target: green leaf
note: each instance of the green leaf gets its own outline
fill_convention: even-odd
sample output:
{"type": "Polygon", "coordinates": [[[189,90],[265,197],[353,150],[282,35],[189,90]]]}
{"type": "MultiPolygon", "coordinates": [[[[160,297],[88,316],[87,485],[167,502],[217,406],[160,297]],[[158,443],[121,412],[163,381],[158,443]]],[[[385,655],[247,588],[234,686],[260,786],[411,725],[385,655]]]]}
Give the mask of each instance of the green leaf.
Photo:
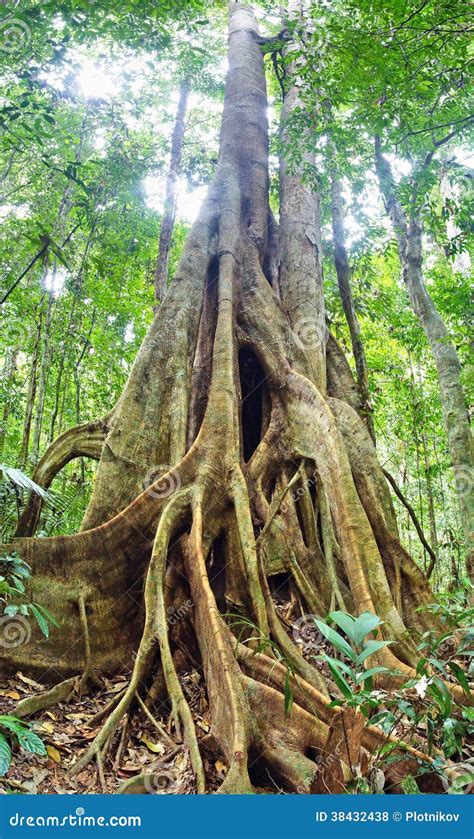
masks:
{"type": "Polygon", "coordinates": [[[348,614],[340,611],[334,611],[329,613],[329,617],[348,637],[352,641],[354,641],[353,632],[353,628],[355,623],[355,619],[348,614]]]}
{"type": "Polygon", "coordinates": [[[11,749],[9,744],[5,736],[0,732],[0,777],[4,777],[8,771],[11,761],[11,749]]]}
{"type": "Polygon", "coordinates": [[[364,671],[356,676],[356,683],[358,684],[363,681],[372,677],[375,675],[382,673],[387,673],[392,672],[387,668],[382,666],[378,666],[364,671]]]}
{"type": "Polygon", "coordinates": [[[40,610],[45,617],[48,621],[50,623],[56,627],[59,627],[59,623],[56,619],[47,608],[40,604],[37,603],[33,604],[38,610],[40,610]]]}
{"type": "Polygon", "coordinates": [[[381,619],[377,616],[369,612],[364,612],[356,620],[354,626],[354,636],[352,640],[358,646],[361,644],[365,637],[382,623],[381,619]]]}
{"type": "Polygon", "coordinates": [[[38,608],[33,604],[29,604],[29,607],[36,620],[41,631],[45,638],[49,638],[49,626],[48,622],[44,616],[38,608]]]}
{"type": "Polygon", "coordinates": [[[354,674],[351,668],[344,662],[338,660],[326,655],[327,654],[323,654],[315,658],[321,660],[328,662],[334,664],[345,672],[352,678],[354,678],[354,674]]]}
{"type": "Polygon", "coordinates": [[[384,641],[379,641],[371,640],[366,643],[362,652],[357,656],[356,663],[357,665],[361,665],[367,658],[390,644],[392,642],[384,641]]]}
{"type": "Polygon", "coordinates": [[[0,728],[7,729],[11,731],[16,735],[23,730],[23,725],[21,721],[17,718],[10,715],[0,715],[0,728]]]}
{"type": "Polygon", "coordinates": [[[348,699],[352,699],[354,694],[350,686],[344,677],[339,669],[336,665],[329,661],[328,662],[328,666],[333,676],[335,682],[338,687],[343,695],[348,699]]]}
{"type": "Polygon", "coordinates": [[[12,485],[21,489],[26,489],[39,495],[46,501],[51,501],[50,496],[48,492],[41,487],[19,469],[0,464],[0,473],[3,473],[9,480],[12,485]]]}
{"type": "Polygon", "coordinates": [[[339,652],[343,653],[353,661],[357,659],[357,654],[352,649],[347,641],[337,632],[322,621],[316,620],[315,622],[318,628],[321,632],[339,652]]]}
{"type": "Polygon", "coordinates": [[[18,741],[20,745],[25,751],[43,756],[47,754],[45,745],[39,736],[29,728],[22,728],[21,732],[17,734],[18,741]]]}
{"type": "Polygon", "coordinates": [[[452,705],[452,699],[443,681],[437,677],[434,677],[428,685],[427,691],[436,701],[444,717],[448,717],[450,713],[452,705]]]}
{"type": "Polygon", "coordinates": [[[470,695],[471,691],[465,674],[462,668],[456,663],[451,661],[447,663],[447,665],[457,679],[466,694],[466,695],[470,695]]]}

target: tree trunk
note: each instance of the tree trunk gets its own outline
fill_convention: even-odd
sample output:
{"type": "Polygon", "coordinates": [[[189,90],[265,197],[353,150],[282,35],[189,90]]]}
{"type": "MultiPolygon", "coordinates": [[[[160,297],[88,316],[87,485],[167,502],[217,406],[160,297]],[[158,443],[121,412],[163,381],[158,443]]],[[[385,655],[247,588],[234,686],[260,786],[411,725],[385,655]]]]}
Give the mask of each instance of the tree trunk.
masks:
{"type": "MultiPolygon", "coordinates": [[[[205,745],[229,767],[220,792],[253,792],[262,774],[289,791],[310,792],[317,787],[318,766],[332,728],[341,728],[340,712],[331,706],[326,680],[302,655],[287,631],[272,597],[282,570],[308,613],[327,614],[336,575],[327,569],[336,562],[339,594],[355,612],[371,611],[383,618],[383,632],[395,643],[377,653],[377,662],[403,674],[390,676],[391,685],[415,673],[416,639],[434,620],[417,607],[432,598],[422,574],[400,544],[390,495],[366,426],[338,389],[348,375],[343,363],[332,363],[333,392],[325,393],[326,365],[323,341],[306,346],[269,280],[268,266],[275,265],[276,226],[270,215],[266,86],[257,25],[251,10],[239,2],[230,2],[229,61],[219,157],[213,182],[189,236],[175,277],[143,343],[111,419],[82,531],[74,536],[17,540],[14,548],[34,566],[31,597],[62,616],[61,632],[0,652],[6,667],[37,672],[45,679],[82,673],[81,685],[90,681],[93,672],[132,669],[129,685],[73,771],[78,772],[103,751],[135,700],[157,677],[165,687],[171,709],[171,722],[184,736],[199,793],[206,788],[205,768],[192,715],[180,678],[181,669],[198,669],[205,683],[212,725],[205,745]],[[260,637],[271,640],[283,654],[280,662],[239,642],[238,614],[252,621],[260,637]],[[291,717],[285,713],[285,686],[289,681],[294,693],[291,717]],[[86,614],[88,644],[80,645],[86,614]],[[178,622],[168,618],[187,603],[178,622]]],[[[311,253],[316,264],[314,206],[305,193],[309,215],[298,225],[289,215],[302,205],[286,205],[284,225],[292,223],[303,253],[284,254],[283,298],[290,299],[293,267],[306,264],[315,286],[305,288],[313,300],[321,299],[320,268],[311,264],[302,233],[312,223],[311,253]]],[[[372,748],[382,732],[364,727],[353,753],[372,748]]],[[[54,689],[54,698],[70,694],[71,677],[54,689]]],[[[297,270],[295,302],[307,279],[297,270]]],[[[352,757],[343,751],[338,760],[346,774],[352,757]]],[[[320,323],[320,305],[311,311],[312,323],[320,323]]],[[[22,716],[34,709],[27,701],[17,709],[22,716]]],[[[288,233],[282,233],[282,252],[288,244],[288,233]]]]}
{"type": "Polygon", "coordinates": [[[166,181],[164,205],[160,231],[158,255],[154,279],[155,299],[157,304],[162,302],[166,293],[168,280],[168,270],[169,254],[175,218],[178,192],[178,181],[181,162],[183,143],[185,131],[185,121],[189,89],[189,79],[184,79],[180,87],[178,106],[171,141],[170,163],[166,181]]]}
{"type": "Polygon", "coordinates": [[[13,388],[13,384],[17,366],[17,360],[19,349],[13,346],[6,354],[2,374],[2,385],[5,395],[5,400],[1,417],[0,432],[0,457],[2,456],[6,437],[7,424],[11,409],[11,393],[13,388]]]}
{"type": "Polygon", "coordinates": [[[368,387],[368,376],[367,365],[359,322],[354,305],[351,284],[351,271],[345,243],[344,212],[341,183],[334,172],[331,177],[332,215],[332,221],[334,248],[334,257],[340,295],[343,309],[349,329],[357,374],[357,382],[362,402],[362,408],[371,437],[375,441],[373,416],[368,387]]]}
{"type": "Polygon", "coordinates": [[[428,340],[437,369],[442,410],[454,472],[459,507],[467,554],[466,564],[469,578],[474,580],[474,462],[472,437],[461,379],[461,367],[457,353],[445,326],[425,286],[422,269],[422,228],[417,210],[413,208],[408,220],[397,197],[396,188],[389,163],[382,154],[380,137],[375,139],[375,162],[380,186],[397,240],[403,277],[413,309],[428,340]]]}
{"type": "Polygon", "coordinates": [[[28,459],[28,455],[34,404],[37,384],[37,370],[42,332],[42,324],[43,314],[41,301],[39,310],[34,347],[32,356],[26,396],[25,413],[23,427],[22,440],[20,449],[19,462],[20,469],[24,467],[28,459]]]}
{"type": "Polygon", "coordinates": [[[40,445],[46,390],[50,360],[49,354],[50,342],[50,333],[54,302],[54,297],[52,292],[47,292],[46,312],[43,333],[43,343],[39,366],[39,376],[37,390],[37,397],[36,406],[34,411],[33,430],[33,437],[30,458],[34,466],[37,462],[39,457],[40,445]]]}

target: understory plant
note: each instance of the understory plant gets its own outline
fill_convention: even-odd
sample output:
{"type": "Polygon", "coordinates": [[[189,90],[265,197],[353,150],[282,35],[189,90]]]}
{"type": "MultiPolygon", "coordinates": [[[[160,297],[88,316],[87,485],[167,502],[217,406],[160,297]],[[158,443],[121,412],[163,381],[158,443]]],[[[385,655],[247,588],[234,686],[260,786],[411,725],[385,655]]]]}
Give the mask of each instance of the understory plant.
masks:
{"type": "Polygon", "coordinates": [[[57,627],[58,623],[52,614],[43,606],[36,602],[29,602],[24,600],[25,590],[25,581],[31,577],[31,567],[14,551],[0,554],[0,604],[3,604],[3,615],[14,619],[18,614],[24,618],[32,616],[35,620],[44,637],[48,638],[51,624],[57,627]]]}
{"type": "Polygon", "coordinates": [[[413,739],[423,737],[426,754],[432,759],[430,763],[421,761],[417,775],[407,775],[400,783],[405,793],[420,793],[416,778],[434,770],[440,775],[445,791],[451,793],[464,793],[474,785],[474,764],[465,761],[465,744],[474,733],[474,709],[455,703],[448,687],[450,682],[460,685],[468,701],[471,695],[469,676],[472,669],[472,619],[474,610],[462,608],[463,598],[454,598],[450,601],[433,604],[427,608],[439,616],[445,628],[442,632],[428,631],[423,634],[418,645],[419,659],[416,668],[417,677],[407,681],[400,688],[389,691],[374,690],[373,677],[389,670],[379,667],[367,667],[368,658],[390,642],[368,638],[382,623],[377,616],[366,613],[356,618],[341,612],[331,612],[327,622],[315,620],[317,627],[334,648],[338,658],[324,654],[319,656],[328,666],[342,696],[333,700],[331,704],[360,710],[366,718],[366,725],[379,725],[386,736],[373,756],[372,772],[376,774],[392,763],[403,761],[403,752],[413,739]],[[448,762],[457,764],[458,771],[451,775],[447,773],[448,762]],[[398,737],[396,747],[390,737],[394,734],[398,737]],[[342,631],[342,635],[329,624],[335,625],[342,631]]]}
{"type": "Polygon", "coordinates": [[[10,715],[0,715],[0,777],[4,777],[8,771],[11,763],[12,755],[12,745],[17,744],[25,752],[43,756],[47,754],[46,748],[42,740],[35,732],[31,730],[30,726],[14,716],[10,715]]]}

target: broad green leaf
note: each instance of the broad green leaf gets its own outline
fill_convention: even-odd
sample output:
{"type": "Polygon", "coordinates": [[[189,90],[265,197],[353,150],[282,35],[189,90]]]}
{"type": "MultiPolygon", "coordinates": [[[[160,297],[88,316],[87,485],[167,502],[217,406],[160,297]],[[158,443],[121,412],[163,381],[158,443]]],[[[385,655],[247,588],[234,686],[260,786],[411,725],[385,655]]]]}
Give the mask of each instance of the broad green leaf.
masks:
{"type": "Polygon", "coordinates": [[[353,629],[355,622],[354,618],[348,614],[340,611],[334,611],[329,613],[329,617],[348,637],[352,641],[354,641],[353,633],[353,629]]]}
{"type": "Polygon", "coordinates": [[[29,728],[23,728],[21,732],[16,734],[20,745],[25,751],[40,755],[46,755],[46,749],[45,745],[39,736],[29,728]]]}
{"type": "Polygon", "coordinates": [[[465,674],[462,668],[455,662],[449,661],[447,665],[455,676],[466,694],[466,695],[470,695],[470,688],[465,674]]]}
{"type": "Polygon", "coordinates": [[[374,631],[382,622],[380,618],[369,612],[364,612],[356,620],[354,626],[354,643],[358,646],[362,643],[364,639],[369,633],[374,631]]]}
{"type": "Polygon", "coordinates": [[[318,628],[321,632],[339,652],[343,653],[353,661],[357,659],[357,654],[352,649],[348,642],[337,632],[322,621],[316,620],[315,622],[318,628]]]}
{"type": "Polygon", "coordinates": [[[357,665],[361,665],[368,657],[376,653],[391,643],[387,641],[379,641],[371,640],[366,643],[362,652],[357,656],[356,663],[357,665]]]}
{"type": "Polygon", "coordinates": [[[11,761],[11,749],[9,744],[5,736],[0,732],[0,777],[4,777],[8,771],[11,761]]]}
{"type": "Polygon", "coordinates": [[[337,686],[341,691],[342,694],[348,699],[352,699],[354,695],[352,690],[350,686],[342,674],[342,673],[338,667],[330,661],[328,661],[328,666],[333,676],[335,682],[337,686]]]}
{"type": "Polygon", "coordinates": [[[388,673],[392,672],[388,668],[381,666],[368,669],[357,675],[356,679],[356,683],[358,684],[375,675],[382,673],[388,673]]]}

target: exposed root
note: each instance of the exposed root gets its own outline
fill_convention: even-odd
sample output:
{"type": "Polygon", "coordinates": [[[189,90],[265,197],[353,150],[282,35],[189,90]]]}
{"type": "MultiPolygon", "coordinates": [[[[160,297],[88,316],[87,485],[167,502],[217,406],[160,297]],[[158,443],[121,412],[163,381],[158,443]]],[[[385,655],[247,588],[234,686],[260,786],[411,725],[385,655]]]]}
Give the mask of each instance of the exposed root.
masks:
{"type": "Polygon", "coordinates": [[[50,689],[41,693],[26,698],[20,701],[15,709],[15,717],[23,718],[53,706],[61,702],[66,701],[75,693],[78,683],[78,678],[74,677],[60,682],[50,689]]]}
{"type": "MultiPolygon", "coordinates": [[[[70,428],[51,443],[35,467],[32,478],[39,486],[48,489],[54,478],[73,458],[86,457],[99,460],[104,442],[112,420],[113,412],[105,417],[70,428]]],[[[29,498],[21,516],[16,533],[16,537],[33,536],[37,527],[43,503],[43,499],[36,493],[32,493],[29,498]]]]}
{"type": "Polygon", "coordinates": [[[218,610],[209,582],[202,546],[202,508],[199,502],[195,505],[193,526],[188,546],[184,554],[186,569],[191,587],[195,595],[195,627],[202,658],[212,718],[212,734],[219,743],[229,764],[229,770],[219,792],[245,793],[252,791],[247,769],[247,759],[249,744],[249,718],[248,709],[239,680],[240,672],[234,656],[229,632],[218,610]]]}
{"type": "Polygon", "coordinates": [[[153,715],[143,701],[137,691],[135,695],[138,703],[140,707],[145,714],[148,719],[156,729],[160,736],[172,751],[176,751],[175,750],[180,747],[176,747],[176,743],[171,739],[165,729],[153,715]]]}

